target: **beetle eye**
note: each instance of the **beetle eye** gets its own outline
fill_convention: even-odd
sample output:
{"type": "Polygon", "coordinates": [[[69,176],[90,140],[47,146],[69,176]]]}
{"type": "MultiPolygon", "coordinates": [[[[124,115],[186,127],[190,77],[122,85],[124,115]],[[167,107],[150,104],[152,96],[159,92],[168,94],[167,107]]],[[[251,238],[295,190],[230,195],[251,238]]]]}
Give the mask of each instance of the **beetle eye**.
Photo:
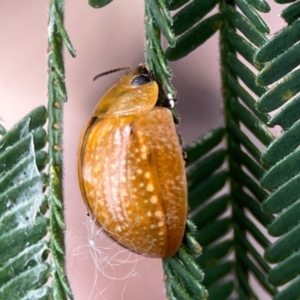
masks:
{"type": "Polygon", "coordinates": [[[150,81],[149,77],[143,75],[139,75],[139,76],[134,78],[131,83],[131,85],[135,86],[139,86],[150,82],[150,81]]]}

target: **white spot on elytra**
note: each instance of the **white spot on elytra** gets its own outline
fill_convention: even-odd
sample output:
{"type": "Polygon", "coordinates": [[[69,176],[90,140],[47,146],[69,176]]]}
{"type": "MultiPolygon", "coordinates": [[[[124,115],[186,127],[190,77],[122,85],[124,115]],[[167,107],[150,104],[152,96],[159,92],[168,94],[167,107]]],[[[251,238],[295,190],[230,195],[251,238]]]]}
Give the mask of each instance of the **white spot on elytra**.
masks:
{"type": "Polygon", "coordinates": [[[157,197],[153,195],[152,197],[151,195],[150,201],[152,204],[156,204],[158,199],[157,198],[157,197]]]}
{"type": "Polygon", "coordinates": [[[150,184],[147,184],[146,190],[150,192],[154,191],[154,187],[153,184],[149,183],[150,184]]]}
{"type": "Polygon", "coordinates": [[[119,232],[123,231],[122,230],[121,226],[116,226],[115,230],[119,232]]]}
{"type": "Polygon", "coordinates": [[[158,210],[156,211],[155,212],[155,216],[157,217],[161,217],[163,215],[162,211],[158,210]]]}

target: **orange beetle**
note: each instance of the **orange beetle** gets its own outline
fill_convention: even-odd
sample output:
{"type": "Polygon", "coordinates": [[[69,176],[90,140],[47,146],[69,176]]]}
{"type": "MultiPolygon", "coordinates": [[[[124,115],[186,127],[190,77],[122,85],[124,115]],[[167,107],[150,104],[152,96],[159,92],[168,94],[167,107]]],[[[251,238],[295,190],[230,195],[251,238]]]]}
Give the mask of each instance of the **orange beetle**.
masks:
{"type": "Polygon", "coordinates": [[[79,147],[78,162],[78,175],[82,195],[85,202],[94,217],[107,234],[123,246],[145,256],[163,258],[172,256],[178,251],[184,234],[187,214],[187,187],[184,162],[176,130],[170,110],[162,107],[155,107],[158,96],[158,85],[152,78],[145,66],[141,65],[123,75],[102,97],[95,108],[91,119],[83,131],[79,147]]]}

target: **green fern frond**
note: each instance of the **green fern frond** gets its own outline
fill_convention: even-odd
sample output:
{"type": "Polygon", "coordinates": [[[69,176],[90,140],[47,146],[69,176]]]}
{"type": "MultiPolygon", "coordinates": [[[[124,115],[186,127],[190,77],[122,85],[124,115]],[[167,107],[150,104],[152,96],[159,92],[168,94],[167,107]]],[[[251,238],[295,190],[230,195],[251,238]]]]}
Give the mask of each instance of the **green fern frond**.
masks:
{"type": "MultiPolygon", "coordinates": [[[[194,27],[184,28],[184,30],[189,29],[177,39],[175,47],[168,47],[165,54],[167,59],[171,61],[179,59],[187,55],[201,45],[212,36],[215,32],[219,30],[223,22],[222,14],[216,14],[202,21],[194,27]]],[[[188,16],[184,15],[178,17],[177,21],[174,25],[185,21],[188,16]]],[[[188,10],[185,14],[192,14],[191,18],[193,18],[194,8],[193,6],[191,7],[187,7],[188,10]]],[[[192,23],[188,26],[193,26],[194,24],[192,23]]]]}
{"type": "Polygon", "coordinates": [[[63,26],[64,0],[54,0],[50,2],[49,15],[49,37],[49,57],[48,61],[49,69],[49,79],[48,84],[49,98],[48,107],[49,119],[48,124],[49,146],[49,172],[48,176],[49,184],[49,191],[48,200],[50,211],[50,229],[51,235],[50,239],[51,259],[52,285],[53,295],[54,299],[61,299],[74,298],[67,277],[65,268],[65,251],[64,234],[65,230],[63,196],[63,145],[62,141],[63,123],[63,106],[67,99],[62,48],[64,43],[72,56],[75,56],[75,51],[71,43],[63,26]]]}
{"type": "Polygon", "coordinates": [[[224,16],[224,24],[221,30],[221,49],[222,79],[225,113],[225,123],[228,131],[227,140],[229,163],[230,184],[232,207],[232,217],[234,238],[235,264],[235,275],[239,284],[237,291],[240,299],[258,299],[258,296],[249,284],[249,277],[251,273],[265,290],[271,295],[275,295],[278,291],[266,279],[271,267],[266,263],[261,255],[251,244],[246,237],[250,234],[263,249],[269,248],[270,242],[253,220],[254,217],[262,227],[267,227],[273,219],[272,215],[263,214],[260,209],[261,203],[269,194],[259,186],[259,181],[265,172],[260,161],[261,154],[255,145],[259,142],[267,147],[274,139],[273,135],[269,132],[266,125],[269,121],[269,116],[261,112],[256,112],[256,96],[260,97],[267,92],[266,88],[257,86],[256,81],[257,76],[243,61],[238,55],[239,54],[256,69],[261,69],[262,63],[254,63],[253,59],[257,46],[261,46],[266,40],[265,34],[269,32],[268,27],[256,11],[259,7],[259,11],[269,11],[268,5],[258,6],[256,1],[235,1],[236,7],[230,4],[222,3],[221,10],[224,16]],[[244,135],[243,125],[254,135],[252,141],[244,135]],[[237,11],[237,6],[243,14],[237,11]],[[238,34],[238,29],[242,34],[238,34]]]}
{"type": "Polygon", "coordinates": [[[43,192],[44,186],[43,177],[41,173],[47,162],[38,158],[46,144],[47,138],[46,133],[42,128],[47,119],[47,113],[45,107],[40,107],[25,117],[10,130],[4,134],[0,140],[0,219],[1,226],[0,237],[0,299],[48,299],[52,289],[46,284],[50,276],[50,266],[47,261],[49,250],[49,245],[45,237],[48,231],[49,219],[44,216],[46,200],[43,192]]]}
{"type": "Polygon", "coordinates": [[[232,250],[233,242],[229,239],[218,241],[231,230],[231,220],[227,217],[223,217],[227,209],[230,202],[230,197],[226,194],[221,196],[217,195],[224,187],[228,178],[228,172],[222,168],[227,157],[226,152],[220,148],[226,132],[222,127],[209,133],[197,141],[186,148],[187,154],[192,163],[188,170],[187,174],[189,185],[189,205],[190,209],[189,214],[198,229],[195,235],[197,240],[203,248],[203,254],[195,260],[203,269],[205,274],[203,285],[208,288],[209,298],[216,299],[225,299],[231,294],[234,289],[234,283],[230,280],[223,281],[224,277],[228,274],[233,271],[234,264],[233,261],[226,261],[228,253],[232,250]]]}
{"type": "Polygon", "coordinates": [[[107,5],[114,0],[88,0],[89,5],[93,7],[94,8],[101,8],[107,5]]]}
{"type": "MultiPolygon", "coordinates": [[[[154,5],[155,1],[145,1],[145,12],[146,20],[145,24],[146,32],[146,39],[147,43],[146,48],[146,60],[148,63],[150,68],[153,72],[159,85],[160,89],[159,101],[161,105],[166,98],[163,87],[165,87],[170,94],[175,98],[176,97],[176,93],[170,81],[172,76],[172,73],[168,65],[167,61],[165,57],[163,48],[161,44],[161,31],[168,40],[168,44],[174,45],[175,39],[171,28],[172,20],[170,19],[170,15],[168,11],[166,12],[165,4],[163,7],[163,11],[159,5],[154,5]]],[[[177,124],[179,122],[176,112],[174,110],[172,111],[177,124]]],[[[160,1],[161,4],[165,1],[160,1]]]]}
{"type": "MultiPolygon", "coordinates": [[[[293,3],[295,4],[290,5],[284,9],[281,13],[281,17],[289,24],[293,23],[296,20],[300,17],[300,6],[299,2],[293,3]]],[[[294,2],[296,1],[291,1],[294,2]]],[[[290,0],[289,2],[291,2],[290,0]]]]}
{"type": "MultiPolygon", "coordinates": [[[[169,46],[166,50],[165,55],[168,60],[177,60],[187,55],[202,44],[220,29],[221,41],[221,57],[222,85],[225,114],[225,128],[213,132],[199,143],[207,146],[207,151],[203,152],[202,147],[192,146],[193,151],[187,151],[189,159],[193,164],[188,171],[190,215],[198,229],[194,236],[204,248],[204,255],[207,248],[218,256],[217,250],[230,245],[223,253],[222,260],[215,260],[212,265],[208,264],[201,258],[196,260],[202,263],[206,274],[203,284],[208,288],[210,294],[219,299],[225,299],[235,290],[238,294],[240,299],[259,299],[249,283],[249,275],[253,275],[269,294],[274,295],[278,292],[266,279],[271,267],[265,262],[262,256],[251,244],[247,239],[248,233],[265,249],[269,247],[270,243],[252,219],[256,219],[263,227],[267,227],[274,219],[272,215],[261,212],[260,207],[262,201],[268,197],[268,192],[260,187],[259,182],[265,172],[260,160],[262,154],[256,145],[257,141],[266,147],[273,142],[274,137],[267,128],[270,118],[266,113],[256,111],[256,97],[260,97],[268,92],[267,88],[256,85],[257,75],[244,62],[238,55],[242,56],[246,61],[259,70],[263,68],[264,64],[253,60],[258,47],[263,45],[267,40],[265,34],[269,32],[269,28],[257,12],[267,12],[271,9],[265,1],[253,1],[239,0],[232,4],[221,1],[219,13],[209,16],[208,15],[218,2],[213,0],[207,1],[195,0],[185,5],[187,1],[180,1],[168,2],[169,9],[179,9],[173,17],[174,21],[172,27],[177,38],[175,47],[169,46]],[[224,260],[231,248],[235,254],[235,262],[224,260]],[[237,279],[238,285],[234,281],[221,282],[227,274],[231,274],[237,279]],[[233,227],[234,241],[223,239],[233,227]],[[222,150],[219,145],[224,135],[226,138],[227,150],[222,150]],[[252,140],[244,133],[244,126],[254,136],[252,140]],[[228,181],[231,189],[227,195],[223,188],[228,181]],[[231,204],[232,213],[228,217],[225,213],[231,204]],[[216,139],[217,143],[209,143],[211,138],[216,139]],[[224,164],[227,160],[228,170],[224,169],[224,164]],[[221,195],[214,196],[220,191],[221,195]]],[[[175,280],[180,281],[179,277],[175,280]]]]}
{"type": "Polygon", "coordinates": [[[5,128],[1,123],[0,126],[0,136],[2,137],[6,134],[7,130],[5,128]]]}
{"type": "MultiPolygon", "coordinates": [[[[262,207],[265,212],[278,214],[268,228],[269,235],[280,237],[277,241],[270,245],[265,254],[266,261],[278,264],[269,272],[268,281],[277,287],[289,283],[284,289],[280,291],[274,299],[297,299],[300,294],[299,248],[300,250],[299,237],[300,230],[299,221],[299,184],[298,180],[300,171],[299,164],[299,152],[298,148],[300,143],[299,136],[299,96],[293,97],[299,93],[299,70],[293,70],[299,66],[299,29],[300,23],[298,19],[299,15],[299,3],[297,2],[285,8],[281,15],[286,21],[288,25],[260,48],[255,57],[256,62],[266,64],[257,78],[257,83],[263,86],[272,85],[268,92],[263,95],[257,103],[258,111],[270,112],[276,109],[280,109],[270,120],[270,126],[279,125],[285,130],[276,140],[271,143],[262,156],[262,162],[268,170],[261,179],[261,185],[271,191],[270,195],[264,200],[262,207]]],[[[282,4],[287,1],[277,1],[282,4]]]]}
{"type": "MultiPolygon", "coordinates": [[[[197,240],[204,248],[204,255],[198,259],[208,277],[202,282],[209,289],[209,294],[218,299],[225,299],[235,289],[241,299],[259,299],[249,284],[249,274],[254,275],[268,293],[275,295],[278,291],[265,279],[271,268],[247,239],[248,233],[265,249],[271,244],[253,221],[253,216],[264,228],[274,220],[272,216],[261,212],[260,207],[261,202],[268,196],[268,192],[259,187],[259,181],[265,172],[260,161],[261,154],[254,141],[249,139],[244,131],[243,126],[263,145],[268,146],[274,139],[267,127],[270,118],[266,113],[256,111],[256,98],[266,93],[268,89],[256,85],[256,74],[240,59],[238,54],[258,70],[263,67],[263,63],[258,62],[254,63],[253,58],[258,46],[262,46],[268,39],[264,35],[270,31],[257,11],[267,12],[271,9],[265,1],[253,1],[239,0],[231,4],[221,0],[219,13],[205,18],[210,11],[215,7],[218,1],[198,1],[194,0],[185,6],[174,15],[174,33],[179,36],[174,48],[169,47],[166,51],[166,57],[170,60],[178,59],[187,55],[213,35],[219,28],[221,37],[221,57],[222,85],[225,113],[225,126],[224,131],[227,143],[227,151],[211,148],[205,158],[199,153],[200,160],[188,171],[189,187],[189,205],[193,219],[198,229],[196,236],[197,240]],[[206,247],[215,254],[214,248],[223,250],[223,245],[228,247],[221,258],[225,257],[232,248],[235,253],[236,262],[226,262],[216,259],[212,265],[205,263],[205,255],[206,247]],[[237,279],[238,287],[233,280],[222,284],[219,279],[224,279],[225,274],[231,274],[237,279]],[[213,196],[224,187],[227,181],[230,185],[229,194],[213,196]],[[221,242],[233,226],[234,242],[229,240],[221,242]],[[232,216],[223,216],[230,204],[232,211],[232,216]],[[228,165],[228,171],[221,167],[227,159],[228,165]]],[[[187,1],[176,1],[168,6],[176,10],[187,1]]]]}

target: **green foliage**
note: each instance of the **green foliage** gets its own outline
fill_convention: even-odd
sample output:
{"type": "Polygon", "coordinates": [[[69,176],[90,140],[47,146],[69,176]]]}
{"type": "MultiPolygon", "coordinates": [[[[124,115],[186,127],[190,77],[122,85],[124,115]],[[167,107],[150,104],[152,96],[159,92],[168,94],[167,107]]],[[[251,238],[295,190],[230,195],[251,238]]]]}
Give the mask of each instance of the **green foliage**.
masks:
{"type": "MultiPolygon", "coordinates": [[[[156,1],[145,1],[145,12],[147,20],[145,24],[146,30],[146,36],[147,42],[146,53],[147,61],[151,69],[155,75],[161,91],[163,91],[162,87],[165,86],[169,93],[175,98],[175,91],[170,81],[172,74],[166,60],[163,48],[161,44],[161,35],[159,29],[158,24],[163,24],[164,31],[162,32],[165,36],[170,44],[174,45],[175,39],[171,29],[171,23],[170,14],[168,13],[165,19],[162,10],[165,11],[165,7],[161,7],[154,3],[156,1]]],[[[159,101],[162,103],[167,96],[163,93],[160,97],[159,101]]],[[[178,119],[176,123],[180,122],[178,119]]]]}
{"type": "Polygon", "coordinates": [[[47,118],[47,113],[45,107],[40,107],[25,117],[8,132],[3,131],[3,135],[0,141],[0,219],[1,226],[0,237],[0,299],[48,299],[51,289],[46,284],[50,276],[50,266],[46,260],[49,252],[49,244],[45,238],[49,224],[49,219],[44,216],[46,199],[43,193],[44,184],[42,174],[47,162],[42,160],[37,164],[38,157],[43,153],[47,138],[46,133],[42,128],[47,118]]]}
{"type": "Polygon", "coordinates": [[[177,42],[175,47],[169,47],[166,51],[166,58],[171,61],[173,60],[177,60],[187,55],[198,47],[202,44],[208,39],[221,27],[222,23],[222,16],[219,14],[217,14],[208,18],[178,38],[177,42]]]}
{"type": "MultiPolygon", "coordinates": [[[[300,294],[299,284],[300,278],[300,270],[298,261],[300,245],[299,240],[299,188],[298,179],[300,170],[298,161],[299,155],[299,97],[293,97],[299,93],[299,71],[294,69],[298,67],[300,62],[298,58],[299,40],[299,3],[294,3],[284,9],[281,14],[288,24],[287,26],[259,49],[254,58],[259,63],[263,63],[264,67],[257,78],[257,83],[263,86],[273,84],[269,91],[262,96],[256,104],[259,111],[269,112],[280,108],[270,120],[270,125],[279,125],[285,130],[275,141],[271,143],[262,155],[262,162],[267,169],[261,180],[262,186],[272,191],[262,204],[262,208],[265,212],[278,214],[268,228],[269,235],[280,237],[274,244],[269,247],[265,253],[265,259],[270,262],[278,264],[269,272],[268,281],[277,287],[287,283],[286,287],[278,293],[274,299],[298,299],[300,294]]],[[[278,3],[286,3],[285,0],[278,3]]]]}
{"type": "MultiPolygon", "coordinates": [[[[185,56],[202,44],[218,30],[220,30],[220,41],[222,88],[225,113],[225,127],[213,132],[200,141],[200,147],[195,147],[191,153],[187,151],[189,160],[189,154],[196,157],[197,161],[192,159],[193,164],[188,171],[190,215],[198,228],[195,234],[198,241],[204,249],[204,255],[197,260],[204,270],[206,276],[203,283],[207,288],[212,299],[227,299],[235,289],[239,299],[257,299],[258,296],[249,284],[250,272],[272,296],[278,291],[265,279],[271,269],[262,256],[248,240],[249,234],[265,249],[269,248],[270,242],[260,231],[253,218],[259,222],[261,226],[265,227],[273,220],[273,216],[263,213],[260,209],[261,202],[268,196],[268,192],[259,187],[259,181],[265,172],[260,161],[261,154],[256,145],[258,141],[267,147],[275,138],[266,128],[270,118],[266,113],[256,111],[256,96],[260,97],[268,91],[265,87],[259,87],[256,83],[256,74],[241,60],[240,56],[257,69],[261,69],[263,64],[252,61],[258,46],[262,46],[267,41],[265,34],[270,31],[256,10],[266,13],[270,9],[267,3],[263,1],[252,1],[238,0],[231,4],[221,0],[219,8],[219,13],[207,15],[216,5],[218,1],[198,1],[194,0],[175,13],[173,26],[175,35],[179,36],[174,47],[167,47],[166,56],[168,60],[175,60],[185,56]],[[213,252],[217,257],[208,264],[206,260],[208,256],[205,251],[213,252]],[[231,262],[227,258],[230,251],[234,252],[235,260],[231,262]],[[254,140],[246,136],[243,127],[253,134],[254,140]],[[224,238],[233,229],[234,240],[224,238]],[[222,136],[226,143],[226,151],[222,149],[222,136]],[[230,245],[220,256],[218,249],[224,249],[226,245],[230,245]],[[200,149],[209,142],[210,147],[206,146],[206,152],[200,149]],[[211,139],[215,139],[217,143],[210,143],[211,139]],[[229,192],[223,187],[227,184],[229,192]],[[231,212],[227,214],[230,206],[231,212]]],[[[175,1],[172,8],[177,9],[181,6],[175,1]]]]}
{"type": "MultiPolygon", "coordinates": [[[[286,258],[290,259],[288,266],[296,262],[297,254],[290,255],[300,247],[297,237],[298,207],[296,203],[276,219],[270,213],[275,213],[284,208],[282,198],[287,192],[290,197],[285,197],[285,201],[290,204],[298,198],[297,187],[299,171],[295,167],[298,163],[298,151],[292,152],[299,146],[298,123],[290,124],[290,118],[297,121],[299,114],[295,109],[298,101],[297,97],[292,108],[287,107],[272,118],[266,112],[276,109],[299,92],[298,83],[298,70],[288,74],[291,70],[298,66],[297,21],[268,42],[265,34],[270,31],[258,12],[267,12],[271,9],[265,1],[253,1],[237,0],[232,4],[221,1],[218,14],[206,16],[216,5],[218,1],[192,1],[175,13],[173,26],[174,34],[178,37],[175,47],[171,44],[166,51],[166,59],[175,60],[185,56],[199,46],[220,28],[222,85],[225,113],[225,124],[224,131],[226,139],[227,151],[216,149],[212,146],[203,158],[203,153],[192,151],[199,160],[188,169],[190,215],[199,229],[195,235],[199,243],[211,251],[222,246],[221,240],[232,227],[235,242],[226,241],[235,254],[235,263],[225,262],[221,259],[229,252],[225,252],[211,265],[207,265],[204,259],[197,260],[203,267],[206,274],[203,284],[207,287],[212,297],[216,297],[217,290],[219,299],[225,299],[235,289],[239,299],[259,298],[249,284],[250,273],[258,280],[268,293],[276,297],[277,291],[272,284],[279,285],[275,280],[268,281],[267,277],[271,270],[264,258],[248,240],[249,235],[265,249],[268,262],[277,262],[286,258]],[[263,228],[269,226],[269,233],[278,236],[290,230],[283,243],[279,241],[272,246],[267,237],[263,234],[253,218],[257,220],[263,228]],[[275,123],[274,118],[284,126],[293,126],[276,140],[267,128],[275,123]],[[225,274],[230,273],[237,279],[238,285],[229,281],[226,287],[218,281],[224,279],[225,274]],[[223,187],[227,181],[229,185],[229,194],[215,196],[223,187]],[[256,145],[258,143],[270,147],[262,156],[256,145]],[[261,70],[257,76],[240,57],[242,57],[256,69],[261,70]],[[279,189],[270,195],[268,191],[261,188],[259,184],[260,178],[263,186],[269,189],[279,189]],[[269,90],[265,86],[273,83],[285,75],[289,74],[269,90]],[[224,218],[224,213],[231,205],[231,214],[224,218]],[[251,132],[252,138],[248,138],[243,128],[251,132]],[[261,211],[260,205],[263,200],[266,213],[261,211]],[[227,160],[228,171],[224,170],[224,160],[227,160]],[[285,243],[291,245],[291,249],[282,248],[285,243]],[[266,175],[264,168],[270,168],[266,175]],[[284,188],[284,192],[280,193],[280,188],[284,188]],[[274,206],[278,207],[276,211],[272,210],[274,206]],[[257,47],[261,47],[256,55],[257,47]]],[[[169,8],[178,9],[187,1],[175,1],[169,4],[169,8]]],[[[298,269],[294,266],[290,272],[297,275],[298,269]]],[[[274,269],[287,270],[280,265],[274,269]]],[[[285,283],[293,277],[280,281],[285,283]]],[[[284,16],[289,16],[287,7],[284,16]]],[[[275,275],[272,269],[270,278],[275,275]]],[[[290,23],[295,20],[288,19],[290,23]]]]}
{"type": "Polygon", "coordinates": [[[62,299],[73,298],[66,274],[65,267],[65,257],[64,234],[65,228],[63,212],[62,167],[62,111],[63,101],[67,101],[64,73],[64,67],[62,55],[62,48],[63,42],[74,57],[75,51],[72,46],[63,25],[62,21],[64,1],[55,0],[50,3],[49,16],[49,97],[48,114],[44,107],[36,109],[17,124],[8,133],[1,125],[0,156],[0,191],[0,220],[1,224],[0,241],[0,299],[62,299]],[[48,135],[43,128],[48,116],[48,135]],[[43,217],[50,207],[49,218],[43,217]],[[52,285],[51,289],[46,282],[51,278],[52,285]],[[43,150],[48,140],[48,153],[43,150]],[[45,236],[50,230],[50,238],[46,241],[45,236]],[[41,173],[48,164],[47,174],[41,173]],[[44,194],[48,187],[50,191],[46,197],[44,194]]]}
{"type": "Polygon", "coordinates": [[[89,0],[88,2],[90,6],[94,7],[95,8],[101,8],[105,6],[111,2],[113,1],[111,0],[89,0]]]}
{"type": "Polygon", "coordinates": [[[204,275],[202,271],[194,260],[192,255],[199,255],[200,248],[197,242],[194,240],[193,235],[195,232],[195,225],[189,221],[187,223],[187,230],[182,244],[177,254],[171,258],[167,258],[163,260],[163,267],[166,278],[166,288],[169,299],[193,299],[196,295],[198,299],[207,299],[208,294],[206,288],[200,283],[203,281],[204,275]]]}
{"type": "Polygon", "coordinates": [[[189,195],[190,215],[198,230],[195,234],[197,240],[203,248],[203,253],[201,257],[196,258],[196,262],[203,268],[205,275],[203,285],[208,288],[209,298],[214,297],[220,297],[214,299],[226,299],[232,292],[234,287],[232,282],[227,280],[224,283],[223,279],[232,271],[234,266],[232,262],[227,262],[226,258],[233,245],[232,241],[228,238],[216,244],[219,239],[230,231],[231,225],[231,221],[228,217],[220,218],[226,211],[230,202],[229,195],[215,196],[225,186],[229,173],[221,168],[226,159],[226,151],[219,148],[226,133],[224,129],[217,129],[203,137],[186,148],[186,152],[192,163],[187,172],[189,187],[189,195]],[[215,195],[214,201],[209,200],[215,195]]]}
{"type": "Polygon", "coordinates": [[[48,89],[49,93],[48,111],[49,115],[48,126],[48,132],[49,146],[48,150],[49,160],[49,170],[48,174],[49,186],[48,200],[50,211],[50,230],[51,234],[50,241],[50,247],[52,258],[51,270],[53,295],[54,299],[61,299],[74,298],[67,277],[65,267],[65,249],[64,234],[65,230],[64,213],[63,180],[63,155],[62,151],[63,147],[62,143],[63,135],[63,105],[67,100],[67,96],[65,84],[65,78],[63,60],[63,44],[65,44],[71,55],[75,57],[75,51],[62,24],[64,9],[64,0],[54,0],[50,2],[49,15],[49,55],[48,63],[50,72],[49,73],[48,89]]]}
{"type": "MultiPolygon", "coordinates": [[[[159,105],[163,105],[167,94],[177,95],[171,83],[172,73],[167,60],[178,60],[192,52],[217,32],[220,36],[220,63],[224,116],[224,126],[207,134],[185,149],[189,162],[187,172],[189,195],[189,218],[185,235],[180,249],[174,257],[163,260],[167,295],[169,299],[215,299],[260,299],[250,282],[251,275],[273,299],[298,299],[300,295],[299,235],[300,187],[299,121],[300,117],[299,54],[300,3],[292,0],[276,1],[282,4],[294,2],[284,8],[281,15],[288,25],[268,41],[266,35],[270,31],[260,14],[270,12],[270,7],[265,0],[145,0],[146,58],[160,87],[159,105]],[[267,127],[280,125],[285,131],[276,139],[267,127]],[[272,244],[269,239],[269,235],[280,238],[272,244]],[[166,39],[168,46],[164,50],[162,36],[166,39]],[[284,289],[278,291],[276,287],[285,284],[284,289]],[[280,109],[270,116],[275,109],[280,109]]],[[[73,57],[75,53],[63,24],[63,0],[54,0],[50,2],[49,17],[49,76],[48,133],[43,129],[47,116],[45,108],[38,108],[19,122],[9,132],[0,124],[0,299],[62,299],[73,298],[65,271],[65,259],[62,175],[63,170],[62,139],[62,114],[63,102],[67,101],[62,50],[63,42],[73,57]],[[47,198],[43,195],[47,186],[49,191],[47,198]],[[43,150],[49,140],[48,153],[43,150]],[[51,276],[52,288],[46,283],[51,276]],[[42,173],[48,163],[48,174],[42,173]],[[44,238],[49,230],[51,239],[44,238]],[[44,216],[49,206],[49,218],[44,216]]],[[[90,5],[97,8],[107,5],[113,0],[89,0],[90,5]]],[[[175,123],[179,123],[178,113],[171,107],[175,123]]]]}

